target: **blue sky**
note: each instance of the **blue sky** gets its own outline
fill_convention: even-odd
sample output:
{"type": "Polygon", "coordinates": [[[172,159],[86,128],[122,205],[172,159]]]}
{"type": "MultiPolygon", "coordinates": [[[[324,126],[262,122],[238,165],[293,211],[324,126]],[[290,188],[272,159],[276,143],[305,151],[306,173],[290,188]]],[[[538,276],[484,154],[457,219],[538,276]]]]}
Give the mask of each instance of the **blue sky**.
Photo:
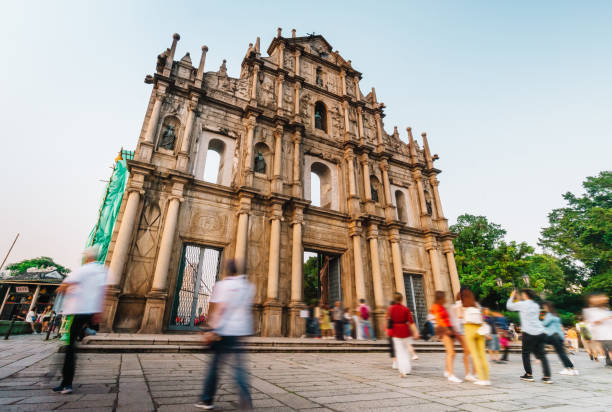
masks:
{"type": "Polygon", "coordinates": [[[31,1],[2,3],[0,10],[0,36],[4,58],[0,61],[1,175],[0,254],[3,258],[17,231],[22,233],[9,261],[46,254],[74,268],[93,222],[113,158],[121,147],[135,148],[151,87],[143,83],[144,76],[154,71],[156,55],[170,45],[172,32],[182,34],[177,51],[178,59],[188,51],[197,63],[202,43],[209,46],[206,70],[216,70],[225,57],[231,76],[237,76],[247,45],[260,35],[264,51],[280,26],[288,37],[293,27],[299,35],[314,32],[322,35],[363,74],[362,91],[375,86],[378,98],[387,105],[385,127],[389,133],[397,124],[404,139],[409,125],[417,135],[426,130],[432,151],[439,154],[440,188],[444,210],[451,224],[461,212],[485,215],[508,230],[508,239],[535,243],[549,211],[563,205],[561,193],[578,190],[585,177],[611,168],[612,138],[610,123],[612,108],[612,3],[555,1],[315,2],[208,2],[31,1]]]}

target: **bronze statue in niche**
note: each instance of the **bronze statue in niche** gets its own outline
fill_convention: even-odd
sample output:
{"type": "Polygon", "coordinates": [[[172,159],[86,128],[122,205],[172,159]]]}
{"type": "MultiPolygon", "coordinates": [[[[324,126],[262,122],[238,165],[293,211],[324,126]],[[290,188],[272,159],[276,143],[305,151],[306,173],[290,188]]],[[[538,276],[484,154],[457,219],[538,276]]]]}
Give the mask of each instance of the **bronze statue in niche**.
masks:
{"type": "Polygon", "coordinates": [[[161,141],[159,147],[165,149],[170,150],[174,150],[175,140],[176,142],[175,126],[173,125],[169,125],[164,133],[163,133],[161,141]]]}
{"type": "Polygon", "coordinates": [[[262,152],[258,152],[254,160],[255,164],[254,165],[254,170],[256,173],[260,173],[265,174],[266,172],[266,163],[263,155],[262,152]]]}

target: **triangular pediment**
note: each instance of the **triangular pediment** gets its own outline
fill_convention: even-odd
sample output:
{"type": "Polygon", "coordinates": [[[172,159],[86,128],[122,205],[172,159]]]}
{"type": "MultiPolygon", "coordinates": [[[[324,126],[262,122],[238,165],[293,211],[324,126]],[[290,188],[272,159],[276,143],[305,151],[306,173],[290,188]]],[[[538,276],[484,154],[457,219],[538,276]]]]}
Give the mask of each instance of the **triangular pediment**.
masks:
{"type": "Polygon", "coordinates": [[[326,58],[332,54],[333,48],[331,44],[321,35],[307,35],[309,36],[298,37],[289,39],[290,41],[303,46],[308,46],[309,51],[313,54],[320,56],[318,57],[326,58]]]}

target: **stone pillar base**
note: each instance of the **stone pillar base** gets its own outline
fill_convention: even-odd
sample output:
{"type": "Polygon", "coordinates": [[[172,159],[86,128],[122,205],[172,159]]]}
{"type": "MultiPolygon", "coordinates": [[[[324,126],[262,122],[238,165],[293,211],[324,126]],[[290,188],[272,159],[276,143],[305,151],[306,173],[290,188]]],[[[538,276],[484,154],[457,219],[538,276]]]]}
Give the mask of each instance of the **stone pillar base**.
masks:
{"type": "Polygon", "coordinates": [[[288,337],[298,338],[306,334],[306,319],[300,317],[300,311],[308,309],[304,303],[300,302],[292,302],[289,306],[288,337]]]}
{"type": "Polygon", "coordinates": [[[99,327],[101,332],[105,333],[114,331],[113,330],[114,321],[118,305],[120,289],[113,287],[107,287],[105,294],[105,298],[103,310],[102,317],[99,327]]]}
{"type": "Polygon", "coordinates": [[[184,152],[180,152],[178,155],[177,163],[177,167],[176,168],[181,171],[186,171],[188,166],[189,158],[188,159],[188,154],[184,152]]]}
{"type": "Polygon", "coordinates": [[[282,336],[282,305],[277,300],[264,303],[263,315],[262,320],[262,336],[271,337],[278,337],[282,336]]]}
{"type": "Polygon", "coordinates": [[[153,144],[148,142],[142,141],[139,146],[138,149],[137,160],[139,160],[145,162],[149,162],[151,159],[153,151],[153,144]]]}
{"type": "Polygon", "coordinates": [[[146,297],[146,301],[144,313],[140,329],[139,329],[138,333],[162,333],[163,329],[163,320],[165,307],[167,300],[167,293],[164,291],[160,291],[152,290],[146,297]]]}
{"type": "Polygon", "coordinates": [[[386,335],[386,313],[384,309],[377,309],[372,312],[373,329],[375,330],[377,338],[378,339],[384,338],[386,335]]]}

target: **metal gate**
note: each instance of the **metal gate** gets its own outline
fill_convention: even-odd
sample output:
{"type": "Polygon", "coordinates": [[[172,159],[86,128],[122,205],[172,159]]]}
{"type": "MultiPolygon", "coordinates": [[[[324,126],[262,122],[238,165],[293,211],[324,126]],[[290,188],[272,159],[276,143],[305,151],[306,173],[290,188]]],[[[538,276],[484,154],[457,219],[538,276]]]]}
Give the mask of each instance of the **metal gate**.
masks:
{"type": "Polygon", "coordinates": [[[336,301],[342,301],[341,273],[340,268],[340,261],[339,257],[331,257],[329,264],[328,289],[328,294],[329,304],[333,306],[336,301]]]}
{"type": "Polygon", "coordinates": [[[207,322],[208,307],[213,286],[218,278],[221,259],[221,250],[193,245],[184,245],[173,308],[169,326],[170,330],[191,330],[196,329],[207,322]]]}
{"type": "Polygon", "coordinates": [[[427,309],[425,299],[423,284],[423,277],[420,275],[408,274],[404,274],[404,281],[406,296],[406,301],[407,305],[412,312],[415,319],[415,322],[418,328],[425,323],[427,315],[427,309]]]}

